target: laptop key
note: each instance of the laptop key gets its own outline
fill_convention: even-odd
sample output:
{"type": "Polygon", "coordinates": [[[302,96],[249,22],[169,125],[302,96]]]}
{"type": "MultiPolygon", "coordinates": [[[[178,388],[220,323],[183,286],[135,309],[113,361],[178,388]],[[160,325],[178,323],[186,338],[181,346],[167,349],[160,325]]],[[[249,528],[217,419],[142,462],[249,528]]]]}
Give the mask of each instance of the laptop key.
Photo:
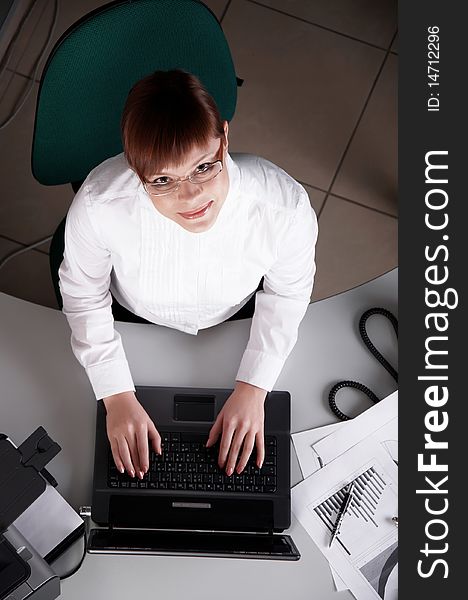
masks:
{"type": "Polygon", "coordinates": [[[225,486],[223,484],[219,483],[215,483],[214,485],[215,491],[224,491],[225,486]]]}
{"type": "Polygon", "coordinates": [[[267,493],[272,493],[276,491],[276,486],[274,485],[265,485],[264,488],[264,492],[267,493]]]}
{"type": "Polygon", "coordinates": [[[204,434],[196,433],[187,432],[189,433],[181,433],[180,436],[180,441],[183,442],[205,444],[208,438],[208,433],[204,434]]]}

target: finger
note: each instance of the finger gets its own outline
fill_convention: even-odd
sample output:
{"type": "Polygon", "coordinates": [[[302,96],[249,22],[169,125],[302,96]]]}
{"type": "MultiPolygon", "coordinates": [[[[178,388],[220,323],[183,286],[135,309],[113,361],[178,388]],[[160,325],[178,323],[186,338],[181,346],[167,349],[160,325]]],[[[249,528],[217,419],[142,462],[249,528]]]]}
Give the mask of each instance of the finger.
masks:
{"type": "Polygon", "coordinates": [[[116,467],[120,473],[124,473],[125,469],[122,461],[120,455],[117,441],[113,439],[110,440],[111,449],[114,461],[116,467]]]}
{"type": "Polygon", "coordinates": [[[236,430],[234,437],[232,441],[226,466],[226,472],[229,477],[233,473],[237,460],[238,455],[241,449],[242,444],[244,440],[247,430],[236,430]]]}
{"type": "Polygon", "coordinates": [[[234,425],[226,425],[223,429],[222,437],[221,438],[218,462],[220,468],[224,468],[223,467],[226,461],[231,444],[232,438],[234,434],[235,430],[234,425]]]}
{"type": "Polygon", "coordinates": [[[239,474],[243,471],[248,461],[253,449],[255,441],[255,432],[249,432],[244,439],[243,448],[242,453],[237,466],[237,473],[239,474]]]}
{"type": "Polygon", "coordinates": [[[215,443],[219,437],[220,434],[222,430],[222,417],[220,413],[215,421],[209,433],[208,440],[207,439],[206,447],[208,447],[215,443]]]}
{"type": "Polygon", "coordinates": [[[148,434],[150,441],[151,439],[153,450],[158,454],[162,454],[162,446],[161,437],[158,431],[152,421],[148,428],[148,434]]]}
{"type": "Polygon", "coordinates": [[[148,431],[146,422],[139,426],[136,432],[136,441],[138,456],[138,461],[140,470],[139,475],[141,479],[147,471],[149,467],[149,452],[148,435],[148,431]]]}
{"type": "Polygon", "coordinates": [[[262,427],[262,430],[258,432],[257,431],[256,438],[257,458],[256,463],[260,469],[263,464],[265,456],[265,451],[264,432],[262,427]]]}
{"type": "Polygon", "coordinates": [[[135,468],[132,461],[130,452],[128,447],[127,440],[123,437],[117,439],[119,453],[125,468],[128,473],[131,477],[135,477],[135,468]]]}
{"type": "Polygon", "coordinates": [[[141,469],[139,461],[139,457],[138,452],[136,436],[135,432],[128,432],[126,436],[127,445],[129,450],[132,462],[134,466],[135,475],[138,476],[141,469]]]}

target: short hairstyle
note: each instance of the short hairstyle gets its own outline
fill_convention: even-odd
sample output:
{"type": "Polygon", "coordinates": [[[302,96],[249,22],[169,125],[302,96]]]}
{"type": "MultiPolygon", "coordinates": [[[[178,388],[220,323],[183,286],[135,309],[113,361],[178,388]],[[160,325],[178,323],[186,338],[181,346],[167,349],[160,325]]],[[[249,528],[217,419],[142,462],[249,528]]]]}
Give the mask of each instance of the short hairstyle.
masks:
{"type": "Polygon", "coordinates": [[[215,102],[197,77],[187,72],[178,69],[169,71],[157,71],[137,82],[130,91],[125,104],[121,121],[122,138],[125,156],[129,165],[137,174],[142,181],[153,174],[158,173],[169,166],[178,166],[182,164],[186,155],[196,146],[206,146],[211,137],[222,138],[224,135],[223,123],[215,102]]]}

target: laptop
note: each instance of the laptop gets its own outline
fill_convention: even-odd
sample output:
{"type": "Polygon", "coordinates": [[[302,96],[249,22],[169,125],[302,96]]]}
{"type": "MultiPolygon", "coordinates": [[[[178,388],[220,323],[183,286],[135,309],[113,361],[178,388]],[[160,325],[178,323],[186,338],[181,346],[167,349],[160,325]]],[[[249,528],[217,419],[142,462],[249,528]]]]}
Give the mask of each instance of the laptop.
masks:
{"type": "Polygon", "coordinates": [[[290,526],[290,394],[282,390],[268,393],[265,403],[265,458],[261,469],[257,468],[255,448],[242,474],[235,472],[229,477],[218,467],[219,441],[209,449],[205,446],[212,423],[233,390],[226,389],[208,389],[136,386],[136,395],[156,426],[162,438],[162,455],[158,456],[150,447],[150,467],[143,480],[119,473],[114,464],[106,432],[106,411],[102,401],[97,402],[97,412],[92,511],[92,520],[101,527],[91,529],[87,551],[98,553],[126,553],[298,560],[300,553],[289,535],[279,535],[290,526]]]}

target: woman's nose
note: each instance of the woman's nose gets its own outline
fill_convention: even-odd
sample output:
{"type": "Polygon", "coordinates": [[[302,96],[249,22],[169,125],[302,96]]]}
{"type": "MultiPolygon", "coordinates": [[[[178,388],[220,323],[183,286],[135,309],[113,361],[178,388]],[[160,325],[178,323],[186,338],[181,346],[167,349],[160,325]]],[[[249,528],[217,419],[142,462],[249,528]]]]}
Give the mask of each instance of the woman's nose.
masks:
{"type": "Polygon", "coordinates": [[[178,193],[178,200],[181,202],[192,202],[196,200],[200,196],[202,192],[202,186],[191,183],[189,180],[181,181],[178,193]]]}

